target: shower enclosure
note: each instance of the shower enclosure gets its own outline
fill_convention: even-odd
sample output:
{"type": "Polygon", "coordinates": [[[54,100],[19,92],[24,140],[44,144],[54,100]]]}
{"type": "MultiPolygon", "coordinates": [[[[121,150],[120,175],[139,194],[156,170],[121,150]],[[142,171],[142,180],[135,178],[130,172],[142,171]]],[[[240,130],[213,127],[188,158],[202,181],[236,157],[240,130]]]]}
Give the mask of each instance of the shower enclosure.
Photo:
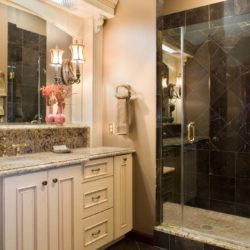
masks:
{"type": "Polygon", "coordinates": [[[222,2],[164,16],[159,16],[157,22],[157,40],[158,44],[157,61],[157,195],[157,225],[156,230],[175,235],[231,249],[250,249],[250,6],[249,1],[237,0],[229,0],[222,2]]]}

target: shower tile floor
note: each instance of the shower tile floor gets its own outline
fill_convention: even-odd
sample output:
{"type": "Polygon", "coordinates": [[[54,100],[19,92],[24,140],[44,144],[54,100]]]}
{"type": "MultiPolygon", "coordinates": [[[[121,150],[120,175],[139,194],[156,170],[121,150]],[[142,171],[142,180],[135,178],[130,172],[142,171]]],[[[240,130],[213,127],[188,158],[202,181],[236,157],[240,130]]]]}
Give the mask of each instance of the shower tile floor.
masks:
{"type": "Polygon", "coordinates": [[[202,209],[189,206],[184,206],[183,221],[183,225],[181,219],[181,205],[173,203],[167,202],[163,204],[163,226],[172,226],[177,227],[182,225],[186,229],[205,234],[207,234],[218,239],[221,238],[227,242],[238,243],[243,246],[250,247],[250,219],[242,217],[231,215],[213,211],[202,209]]]}

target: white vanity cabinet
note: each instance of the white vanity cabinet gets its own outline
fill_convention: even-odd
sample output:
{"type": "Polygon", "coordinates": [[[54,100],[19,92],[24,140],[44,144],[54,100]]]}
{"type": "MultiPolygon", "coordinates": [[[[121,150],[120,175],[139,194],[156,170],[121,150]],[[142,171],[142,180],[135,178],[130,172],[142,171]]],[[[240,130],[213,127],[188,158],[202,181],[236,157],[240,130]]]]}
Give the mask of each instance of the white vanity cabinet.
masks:
{"type": "Polygon", "coordinates": [[[76,165],[2,178],[3,212],[3,250],[94,250],[100,248],[124,235],[132,229],[132,154],[125,154],[120,156],[102,158],[91,160],[82,165],[76,165]]]}
{"type": "Polygon", "coordinates": [[[80,206],[79,202],[81,179],[81,166],[73,166],[69,167],[14,176],[4,178],[3,182],[4,196],[4,250],[44,250],[48,249],[55,250],[76,250],[80,249],[80,224],[79,220],[80,212],[80,206]]]}

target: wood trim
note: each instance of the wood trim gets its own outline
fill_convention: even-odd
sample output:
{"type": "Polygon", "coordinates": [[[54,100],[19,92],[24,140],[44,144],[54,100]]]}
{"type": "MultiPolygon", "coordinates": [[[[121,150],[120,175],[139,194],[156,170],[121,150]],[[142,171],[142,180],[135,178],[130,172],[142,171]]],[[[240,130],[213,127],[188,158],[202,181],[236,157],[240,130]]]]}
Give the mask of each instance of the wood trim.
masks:
{"type": "Polygon", "coordinates": [[[154,236],[149,234],[147,234],[143,232],[135,230],[133,230],[126,234],[127,237],[134,239],[134,240],[143,242],[150,245],[154,245],[154,236]]]}

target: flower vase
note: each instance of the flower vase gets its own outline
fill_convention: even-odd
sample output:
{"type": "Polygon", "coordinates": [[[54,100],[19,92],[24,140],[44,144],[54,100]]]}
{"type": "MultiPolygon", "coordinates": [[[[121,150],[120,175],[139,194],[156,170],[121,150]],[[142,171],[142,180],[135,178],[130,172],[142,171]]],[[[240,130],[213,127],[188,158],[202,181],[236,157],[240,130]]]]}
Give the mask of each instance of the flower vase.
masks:
{"type": "Polygon", "coordinates": [[[65,115],[63,113],[63,104],[58,104],[58,108],[57,113],[54,117],[54,120],[56,124],[62,125],[65,121],[65,115]]]}
{"type": "Polygon", "coordinates": [[[50,124],[54,123],[54,120],[53,107],[51,104],[49,107],[48,105],[48,112],[45,118],[46,123],[50,124]]]}

